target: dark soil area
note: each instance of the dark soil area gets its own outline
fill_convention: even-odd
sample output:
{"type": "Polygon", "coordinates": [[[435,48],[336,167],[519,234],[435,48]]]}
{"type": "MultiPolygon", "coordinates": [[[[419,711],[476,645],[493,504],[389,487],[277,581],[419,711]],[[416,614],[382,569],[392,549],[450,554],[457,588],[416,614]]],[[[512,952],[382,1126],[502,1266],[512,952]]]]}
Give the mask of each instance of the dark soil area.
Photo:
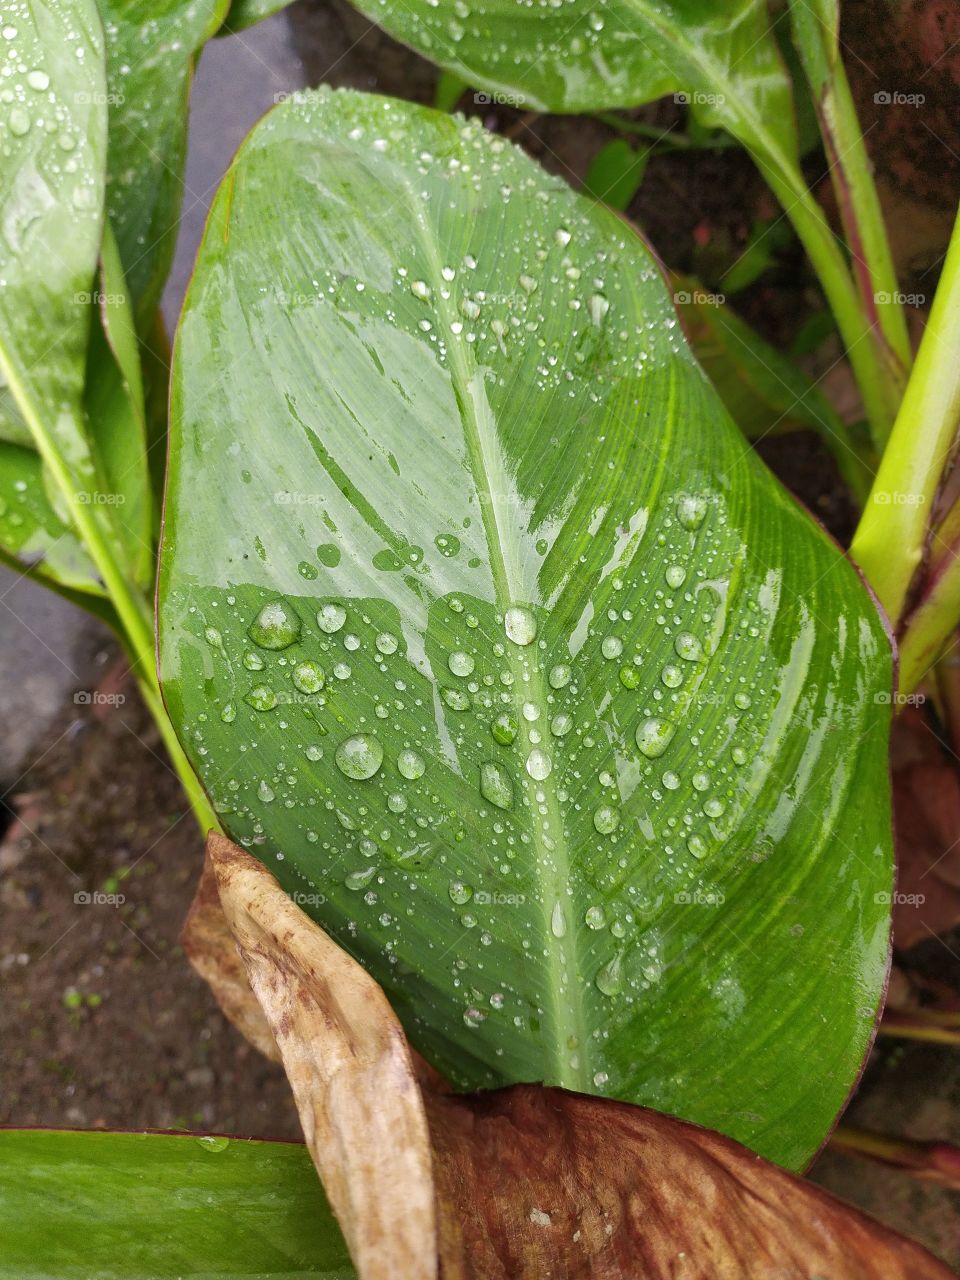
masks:
{"type": "MultiPolygon", "coordinates": [[[[103,633],[78,619],[100,656],[93,682],[108,700],[77,705],[70,690],[27,750],[0,763],[7,794],[13,821],[0,844],[0,897],[5,923],[2,950],[4,1079],[0,1122],[28,1125],[176,1128],[290,1137],[300,1131],[285,1079],[232,1029],[186,961],[177,939],[201,869],[202,843],[158,738],[103,633]]],[[[875,159],[886,190],[902,284],[930,296],[952,216],[943,195],[960,189],[960,142],[937,97],[955,74],[954,53],[928,75],[930,33],[953,21],[947,6],[917,2],[915,28],[891,28],[877,38],[880,0],[847,0],[844,29],[855,92],[867,125],[877,84],[906,91],[922,80],[938,111],[926,119],[877,115],[875,159]],[[931,126],[945,136],[939,149],[914,142],[931,126]]],[[[735,148],[656,155],[629,212],[667,264],[716,285],[745,247],[755,224],[778,219],[770,197],[749,159],[735,148]]],[[[432,103],[437,70],[391,40],[341,0],[296,4],[285,17],[308,84],[326,81],[432,103]]],[[[954,1047],[885,1041],[875,1054],[847,1120],[879,1130],[960,1143],[960,1055],[954,1047]]],[[[960,1220],[956,1194],[828,1152],[814,1170],[821,1183],[923,1241],[955,1265],[960,1265],[960,1220]]],[[[469,91],[459,105],[524,146],[550,170],[579,185],[596,149],[615,134],[600,121],[540,116],[475,102],[469,91]]],[[[762,276],[736,297],[736,309],[783,349],[823,304],[794,239],[787,235],[762,276]]],[[[803,433],[760,442],[759,452],[778,475],[842,542],[851,534],[856,516],[828,453],[815,436],[803,433]]],[[[960,988],[960,938],[925,946],[923,967],[960,988]]],[[[632,115],[659,128],[684,127],[682,108],[671,102],[654,104],[632,115]]],[[[7,720],[18,706],[11,691],[31,670],[29,642],[0,690],[7,720]]],[[[822,153],[807,156],[808,175],[829,208],[831,197],[822,153]]],[[[242,38],[255,51],[256,31],[242,38]]]]}

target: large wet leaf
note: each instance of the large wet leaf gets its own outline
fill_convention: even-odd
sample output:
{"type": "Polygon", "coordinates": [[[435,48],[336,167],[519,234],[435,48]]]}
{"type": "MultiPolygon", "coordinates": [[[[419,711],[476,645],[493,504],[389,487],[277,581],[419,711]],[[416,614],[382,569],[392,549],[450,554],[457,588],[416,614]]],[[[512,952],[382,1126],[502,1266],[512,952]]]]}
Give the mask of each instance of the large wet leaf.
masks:
{"type": "Polygon", "coordinates": [[[265,1277],[294,1280],[309,1276],[348,1280],[356,1275],[305,1148],[299,1144],[160,1134],[8,1130],[0,1134],[0,1277],[17,1280],[158,1280],[176,1277],[265,1277]]]}
{"type": "Polygon", "coordinates": [[[872,1034],[887,958],[890,833],[886,746],[892,659],[882,624],[851,566],[754,458],[686,348],[665,287],[647,250],[620,219],[578,196],[480,126],[385,99],[321,92],[277,109],[249,138],[218,194],[177,338],[161,604],[161,671],[173,720],[234,837],[269,863],[298,902],[382,981],[416,1046],[461,1087],[534,1079],[646,1103],[710,1125],[789,1165],[806,1160],[844,1100],[872,1034]]]}

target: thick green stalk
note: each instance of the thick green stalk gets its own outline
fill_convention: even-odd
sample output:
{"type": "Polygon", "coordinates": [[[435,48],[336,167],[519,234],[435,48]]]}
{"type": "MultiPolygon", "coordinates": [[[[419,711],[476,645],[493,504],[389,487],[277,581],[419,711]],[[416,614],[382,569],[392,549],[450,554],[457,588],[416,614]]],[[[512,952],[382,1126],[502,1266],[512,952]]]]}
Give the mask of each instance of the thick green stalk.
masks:
{"type": "Polygon", "coordinates": [[[884,353],[885,343],[865,311],[842,249],[824,214],[808,189],[799,170],[779,157],[754,152],[754,158],[791,221],[816,273],[835,318],[862,397],[873,440],[880,446],[886,440],[900,400],[900,386],[884,353]]]}
{"type": "MultiPolygon", "coordinates": [[[[960,416],[960,223],[958,217],[945,260],[941,278],[909,382],[866,507],[852,543],[851,554],[860,565],[895,626],[900,622],[910,586],[924,555],[931,507],[954,447],[960,416]]],[[[958,622],[958,613],[951,603],[940,599],[923,617],[924,632],[939,631],[943,641],[958,622]]],[[[910,626],[918,625],[916,610],[910,626]]],[[[906,672],[900,671],[904,689],[906,672]]]]}
{"type": "Polygon", "coordinates": [[[853,271],[864,310],[875,329],[882,356],[886,356],[888,378],[901,396],[912,359],[910,341],[882,211],[872,175],[870,163],[839,49],[839,12],[836,0],[790,0],[794,42],[810,86],[830,169],[830,174],[851,254],[853,271]]]}

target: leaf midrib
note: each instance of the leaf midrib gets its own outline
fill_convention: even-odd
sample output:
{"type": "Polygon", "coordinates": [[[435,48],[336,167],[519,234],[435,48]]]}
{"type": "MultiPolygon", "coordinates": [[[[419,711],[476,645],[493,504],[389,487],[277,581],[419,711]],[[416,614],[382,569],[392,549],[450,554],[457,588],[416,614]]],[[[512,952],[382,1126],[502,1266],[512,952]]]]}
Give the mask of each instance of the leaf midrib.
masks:
{"type": "MultiPolygon", "coordinates": [[[[588,1091],[587,1021],[583,998],[583,977],[579,961],[577,921],[569,919],[569,891],[572,863],[555,786],[548,780],[538,783],[521,768],[521,778],[531,814],[538,812],[537,788],[543,788],[551,830],[557,832],[551,848],[544,842],[542,823],[533,820],[529,825],[539,882],[543,934],[548,973],[547,992],[552,1004],[550,1023],[555,1033],[543,1036],[543,1046],[552,1063],[552,1070],[543,1074],[545,1082],[588,1091]],[[561,903],[566,924],[563,938],[556,938],[552,928],[553,904],[561,903]],[[578,1046],[581,1052],[571,1053],[572,1046],[578,1046]]],[[[535,604],[523,596],[521,582],[513,582],[504,547],[510,540],[502,536],[499,512],[489,481],[491,440],[475,404],[471,385],[483,377],[481,367],[455,338],[445,347],[474,481],[486,500],[480,502],[483,526],[497,602],[501,612],[513,605],[535,604]]],[[[445,288],[436,238],[425,222],[417,196],[401,173],[397,179],[407,201],[430,269],[432,298],[448,332],[457,315],[443,295],[445,288]]],[[[536,704],[546,707],[548,692],[539,663],[522,664],[512,643],[506,643],[506,656],[514,676],[524,682],[536,704]]]]}

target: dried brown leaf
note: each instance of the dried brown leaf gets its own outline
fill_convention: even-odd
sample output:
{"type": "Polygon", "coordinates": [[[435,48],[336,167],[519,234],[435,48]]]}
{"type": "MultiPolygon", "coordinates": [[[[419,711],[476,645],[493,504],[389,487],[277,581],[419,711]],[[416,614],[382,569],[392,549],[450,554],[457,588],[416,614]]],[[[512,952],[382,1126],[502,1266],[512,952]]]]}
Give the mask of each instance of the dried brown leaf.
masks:
{"type": "Polygon", "coordinates": [[[529,1084],[465,1097],[446,1094],[423,1082],[396,1017],[375,981],[298,909],[261,865],[224,838],[212,835],[208,844],[225,911],[255,992],[275,1033],[313,1157],[363,1280],[741,1280],[947,1280],[951,1273],[924,1250],[806,1182],[768,1163],[727,1138],[641,1107],[529,1084]]]}
{"type": "Polygon", "coordinates": [[[209,985],[223,1013],[251,1044],[272,1061],[281,1062],[280,1051],[260,1004],[252,990],[232,932],[221,906],[216,875],[209,850],[206,855],[200,880],[181,933],[181,942],[192,967],[209,985]]]}

